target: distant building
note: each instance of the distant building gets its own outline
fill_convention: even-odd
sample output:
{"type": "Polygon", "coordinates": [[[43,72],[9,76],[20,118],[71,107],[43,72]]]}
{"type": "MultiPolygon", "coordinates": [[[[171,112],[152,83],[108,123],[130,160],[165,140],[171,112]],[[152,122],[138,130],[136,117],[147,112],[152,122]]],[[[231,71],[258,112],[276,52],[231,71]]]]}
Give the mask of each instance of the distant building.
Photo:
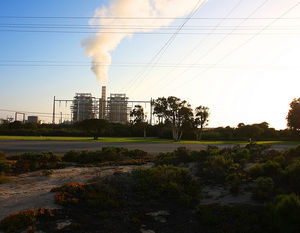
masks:
{"type": "Polygon", "coordinates": [[[72,118],[73,122],[83,121],[83,120],[96,118],[98,114],[99,103],[98,99],[96,99],[89,93],[76,93],[75,98],[74,96],[73,102],[71,108],[72,114],[72,118]]]}
{"type": "Polygon", "coordinates": [[[40,123],[39,118],[38,116],[28,116],[27,121],[29,123],[38,123],[36,124],[40,123]]]}
{"type": "Polygon", "coordinates": [[[119,123],[127,123],[128,121],[128,97],[126,97],[126,94],[110,94],[110,97],[108,97],[107,105],[107,109],[108,119],[110,122],[119,123]]]}

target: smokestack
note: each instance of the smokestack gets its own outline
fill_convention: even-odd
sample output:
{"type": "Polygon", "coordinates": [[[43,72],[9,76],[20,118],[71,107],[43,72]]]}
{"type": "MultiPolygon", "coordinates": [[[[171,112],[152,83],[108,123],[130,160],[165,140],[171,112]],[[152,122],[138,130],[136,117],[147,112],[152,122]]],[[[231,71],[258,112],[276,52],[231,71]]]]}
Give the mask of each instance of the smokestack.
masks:
{"type": "Polygon", "coordinates": [[[102,86],[102,100],[106,100],[106,86],[102,86]]]}
{"type": "Polygon", "coordinates": [[[91,68],[97,77],[100,83],[106,83],[108,76],[108,72],[112,59],[111,52],[114,51],[124,38],[131,38],[135,33],[142,32],[151,32],[170,25],[176,17],[181,17],[197,10],[206,0],[189,0],[185,1],[181,0],[110,0],[108,6],[104,6],[96,10],[94,16],[89,23],[92,27],[94,25],[101,26],[98,32],[93,36],[85,39],[81,41],[82,47],[85,48],[87,56],[93,58],[92,61],[91,68]],[[107,28],[108,24],[110,28],[107,28]]]}
{"type": "Polygon", "coordinates": [[[101,97],[99,103],[99,119],[106,119],[106,86],[102,86],[102,92],[101,97]]]}

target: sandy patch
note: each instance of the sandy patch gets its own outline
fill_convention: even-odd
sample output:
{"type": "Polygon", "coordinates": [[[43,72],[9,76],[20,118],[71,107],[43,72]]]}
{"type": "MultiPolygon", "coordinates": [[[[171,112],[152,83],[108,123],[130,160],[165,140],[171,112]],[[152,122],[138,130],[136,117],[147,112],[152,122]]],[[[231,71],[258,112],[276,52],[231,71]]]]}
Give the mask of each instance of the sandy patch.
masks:
{"type": "MultiPolygon", "coordinates": [[[[0,185],[0,220],[12,213],[26,209],[36,209],[41,207],[54,209],[60,207],[54,203],[54,193],[50,193],[50,190],[54,187],[60,186],[69,182],[86,182],[91,179],[100,178],[118,173],[128,172],[133,170],[140,166],[131,165],[126,166],[119,166],[97,167],[70,167],[62,169],[53,170],[53,174],[49,176],[45,176],[42,171],[32,172],[11,177],[11,182],[0,185]]],[[[152,165],[144,165],[149,167],[152,165]]]]}
{"type": "Polygon", "coordinates": [[[205,198],[201,200],[200,204],[205,205],[211,204],[228,205],[246,205],[255,206],[260,205],[260,204],[252,199],[252,194],[243,190],[237,195],[233,195],[228,191],[230,190],[225,189],[221,186],[207,186],[203,189],[203,193],[204,193],[206,197],[205,198]]]}

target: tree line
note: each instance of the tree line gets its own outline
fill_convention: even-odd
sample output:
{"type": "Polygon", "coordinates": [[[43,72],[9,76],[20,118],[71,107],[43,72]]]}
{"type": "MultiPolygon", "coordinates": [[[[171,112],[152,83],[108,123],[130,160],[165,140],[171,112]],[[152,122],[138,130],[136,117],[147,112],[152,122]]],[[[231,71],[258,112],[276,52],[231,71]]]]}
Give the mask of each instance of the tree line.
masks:
{"type": "Polygon", "coordinates": [[[147,122],[143,107],[139,105],[135,106],[130,113],[131,121],[127,124],[112,123],[102,119],[91,119],[71,124],[44,124],[24,123],[17,121],[11,123],[6,122],[0,126],[0,135],[40,136],[79,136],[106,137],[158,137],[178,141],[182,139],[191,140],[248,140],[251,138],[253,140],[296,140],[300,138],[300,99],[295,99],[291,102],[289,112],[286,118],[288,128],[284,130],[278,130],[271,128],[267,122],[255,124],[247,124],[241,123],[234,127],[220,127],[212,129],[205,128],[208,124],[210,115],[209,108],[201,105],[193,109],[189,103],[174,96],[166,97],[161,97],[153,100],[154,112],[159,121],[154,125],[151,125],[147,122]]]}

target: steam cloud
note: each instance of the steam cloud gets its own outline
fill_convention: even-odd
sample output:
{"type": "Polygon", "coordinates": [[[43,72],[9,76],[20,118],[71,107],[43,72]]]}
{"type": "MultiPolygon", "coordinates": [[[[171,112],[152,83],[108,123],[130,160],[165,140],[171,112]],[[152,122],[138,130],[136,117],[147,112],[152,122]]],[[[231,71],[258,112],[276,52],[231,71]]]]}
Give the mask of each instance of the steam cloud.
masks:
{"type": "MultiPolygon", "coordinates": [[[[110,53],[114,50],[125,37],[131,37],[134,33],[143,32],[150,32],[158,29],[162,27],[170,25],[175,18],[184,16],[190,13],[195,7],[199,0],[111,0],[109,6],[96,9],[94,16],[89,23],[92,26],[101,26],[96,35],[82,40],[82,45],[86,50],[87,57],[93,57],[91,68],[101,83],[107,82],[109,66],[112,60],[110,53]],[[125,33],[104,33],[108,31],[111,32],[127,32],[125,33]],[[100,18],[98,17],[112,17],[108,19],[100,18]],[[158,18],[167,17],[171,19],[160,19],[158,18]],[[152,19],[137,19],[139,18],[154,18],[152,19]],[[122,19],[114,18],[113,17],[122,17],[122,19]],[[123,19],[127,17],[132,19],[123,19]],[[100,64],[105,63],[105,66],[100,64]]],[[[199,8],[206,0],[203,0],[201,4],[198,5],[199,8]]]]}

